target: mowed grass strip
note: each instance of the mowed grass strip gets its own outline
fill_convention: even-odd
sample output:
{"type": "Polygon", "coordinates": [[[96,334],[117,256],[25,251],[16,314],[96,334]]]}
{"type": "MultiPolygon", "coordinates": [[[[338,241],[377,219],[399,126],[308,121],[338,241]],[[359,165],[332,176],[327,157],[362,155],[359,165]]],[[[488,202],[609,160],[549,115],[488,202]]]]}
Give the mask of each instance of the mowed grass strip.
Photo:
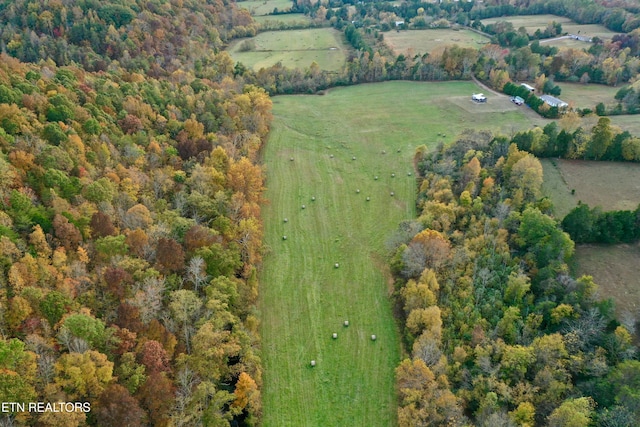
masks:
{"type": "Polygon", "coordinates": [[[247,1],[240,1],[236,2],[237,7],[249,10],[252,15],[258,16],[262,16],[270,14],[277,8],[280,11],[284,11],[289,9],[293,6],[293,2],[290,0],[251,0],[247,1]]]}
{"type": "Polygon", "coordinates": [[[261,276],[260,310],[264,375],[263,398],[265,426],[392,426],[396,424],[396,406],[394,370],[400,360],[400,345],[389,299],[391,285],[386,270],[385,242],[403,220],[415,218],[415,178],[412,168],[412,156],[417,145],[451,141],[465,127],[502,128],[505,119],[525,129],[530,123],[518,108],[502,112],[469,111],[449,101],[450,97],[467,97],[480,90],[470,82],[432,83],[389,82],[329,90],[326,95],[280,96],[274,98],[274,120],[271,135],[264,152],[269,202],[263,210],[267,251],[261,276]],[[351,326],[344,328],[344,320],[349,320],[351,326]],[[310,360],[316,360],[316,367],[310,367],[310,360]],[[374,343],[371,334],[378,335],[374,343]]]}
{"type": "Polygon", "coordinates": [[[241,62],[247,66],[256,70],[269,67],[279,62],[285,67],[294,68],[308,68],[314,60],[322,70],[337,71],[344,65],[346,58],[346,48],[343,43],[341,33],[331,28],[312,29],[279,31],[269,31],[261,33],[251,39],[255,42],[255,49],[247,52],[241,52],[241,45],[245,39],[237,40],[230,44],[228,50],[234,60],[241,62]]]}
{"type": "Polygon", "coordinates": [[[474,48],[478,49],[491,41],[487,37],[472,31],[466,30],[440,29],[427,29],[423,30],[399,31],[401,32],[392,31],[384,33],[384,42],[397,54],[422,54],[446,47],[456,45],[466,48],[474,48]]]}

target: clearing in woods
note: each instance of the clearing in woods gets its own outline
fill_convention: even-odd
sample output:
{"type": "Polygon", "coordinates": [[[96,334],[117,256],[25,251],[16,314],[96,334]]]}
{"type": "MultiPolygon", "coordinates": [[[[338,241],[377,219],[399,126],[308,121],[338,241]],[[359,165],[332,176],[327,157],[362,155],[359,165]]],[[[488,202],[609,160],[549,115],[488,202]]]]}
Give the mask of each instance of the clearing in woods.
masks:
{"type": "MultiPolygon", "coordinates": [[[[481,21],[483,25],[506,21],[512,23],[515,30],[524,27],[529,34],[533,35],[538,28],[543,32],[549,23],[555,22],[561,24],[563,33],[593,37],[598,37],[602,39],[611,39],[616,33],[601,25],[595,24],[578,24],[568,18],[554,15],[518,15],[513,16],[485,19],[481,21]]],[[[588,47],[589,45],[585,43],[581,46],[588,47]]]]}
{"type": "Polygon", "coordinates": [[[284,11],[289,9],[293,6],[293,2],[290,0],[251,0],[247,1],[237,1],[237,7],[249,10],[251,13],[251,15],[258,16],[262,16],[271,14],[276,8],[280,11],[284,11]]]}
{"type": "MultiPolygon", "coordinates": [[[[547,159],[542,159],[544,174],[543,193],[551,198],[556,216],[560,220],[581,201],[592,207],[599,206],[604,210],[619,210],[626,209],[635,210],[640,202],[640,168],[638,164],[619,162],[605,162],[547,159]],[[575,189],[575,194],[571,194],[571,189],[575,189]]],[[[599,286],[601,298],[613,298],[618,316],[639,315],[640,301],[640,279],[637,273],[637,267],[640,263],[640,246],[636,244],[604,245],[585,244],[576,246],[574,269],[577,275],[590,274],[599,286]]]]}
{"type": "Polygon", "coordinates": [[[606,105],[615,105],[619,102],[615,98],[616,93],[622,88],[598,84],[586,84],[561,82],[556,84],[561,88],[561,94],[559,98],[573,106],[580,109],[589,108],[593,110],[597,104],[601,102],[606,105]]]}
{"type": "Polygon", "coordinates": [[[403,30],[399,32],[391,31],[383,33],[385,43],[393,50],[396,55],[401,54],[422,54],[446,47],[455,45],[466,48],[470,47],[478,49],[491,41],[487,37],[472,31],[466,30],[442,29],[427,29],[423,30],[403,30]]]}
{"type": "Polygon", "coordinates": [[[289,30],[283,31],[269,31],[260,33],[253,38],[236,40],[230,44],[228,50],[233,59],[257,71],[262,68],[267,68],[279,62],[286,67],[303,69],[309,67],[314,60],[322,70],[336,71],[342,68],[345,62],[347,49],[342,40],[342,33],[329,27],[320,29],[289,30]],[[254,49],[242,52],[242,48],[245,41],[252,41],[256,44],[254,49]]]}
{"type": "MultiPolygon", "coordinates": [[[[470,95],[480,89],[471,82],[426,83],[406,82],[387,82],[332,89],[323,96],[313,95],[280,96],[273,98],[274,119],[270,137],[264,151],[268,203],[263,210],[267,251],[261,275],[260,310],[262,343],[264,426],[392,426],[396,424],[394,370],[400,360],[400,341],[392,313],[385,243],[403,220],[415,218],[415,177],[411,161],[415,148],[423,143],[433,148],[438,142],[451,142],[464,128],[501,129],[505,123],[523,129],[532,126],[527,116],[504,99],[505,110],[486,112],[478,105],[462,108],[450,98],[470,100],[470,95]],[[344,320],[349,320],[351,326],[343,327],[344,320]],[[375,342],[370,339],[371,334],[378,335],[375,342]]],[[[497,97],[489,96],[488,108],[497,97]]]]}

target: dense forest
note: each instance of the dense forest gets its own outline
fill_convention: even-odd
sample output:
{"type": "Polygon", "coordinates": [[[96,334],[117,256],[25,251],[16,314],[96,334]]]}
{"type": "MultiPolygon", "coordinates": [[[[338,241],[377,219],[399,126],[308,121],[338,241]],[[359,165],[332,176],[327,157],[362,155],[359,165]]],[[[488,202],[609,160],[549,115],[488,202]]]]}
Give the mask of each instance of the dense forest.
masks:
{"type": "Polygon", "coordinates": [[[484,132],[466,132],[452,145],[429,152],[423,147],[416,152],[415,163],[420,174],[419,217],[402,225],[394,241],[398,242],[390,263],[396,279],[396,302],[404,317],[404,339],[411,356],[397,368],[397,384],[400,400],[399,419],[400,425],[450,426],[634,426],[640,417],[638,395],[640,368],[633,339],[634,325],[623,325],[615,320],[611,302],[597,299],[597,286],[589,276],[571,278],[567,264],[573,255],[574,243],[551,215],[551,204],[541,196],[542,166],[533,154],[521,150],[507,138],[484,132]]]}
{"type": "Polygon", "coordinates": [[[254,425],[260,421],[261,368],[255,308],[258,287],[256,271],[261,262],[262,228],[260,216],[264,176],[257,160],[271,121],[271,101],[264,90],[234,78],[232,61],[218,50],[224,40],[253,32],[251,17],[230,3],[186,1],[4,1],[0,3],[2,50],[0,67],[0,400],[4,402],[89,402],[91,412],[2,413],[2,425],[77,426],[141,426],[254,425]]]}

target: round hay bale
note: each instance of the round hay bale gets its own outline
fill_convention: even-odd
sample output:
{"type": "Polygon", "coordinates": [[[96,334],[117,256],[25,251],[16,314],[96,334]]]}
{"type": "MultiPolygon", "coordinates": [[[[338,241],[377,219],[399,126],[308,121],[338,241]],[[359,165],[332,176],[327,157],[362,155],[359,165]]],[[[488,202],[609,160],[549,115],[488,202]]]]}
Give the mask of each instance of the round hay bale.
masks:
{"type": "Polygon", "coordinates": [[[396,194],[394,192],[390,192],[390,196],[394,197],[393,196],[396,194]]]}
{"type": "Polygon", "coordinates": [[[332,154],[331,153],[330,158],[334,158],[334,155],[332,154]]]}
{"type": "Polygon", "coordinates": [[[338,338],[338,334],[337,333],[333,333],[332,336],[333,339],[337,339],[338,338]]]}
{"type": "Polygon", "coordinates": [[[303,204],[301,207],[302,209],[306,209],[306,205],[303,204]]]}
{"type": "Polygon", "coordinates": [[[407,175],[410,176],[413,174],[410,172],[409,171],[407,175]]]}
{"type": "Polygon", "coordinates": [[[386,150],[382,150],[382,154],[386,154],[386,150]]]}
{"type": "Polygon", "coordinates": [[[376,341],[377,338],[375,334],[372,334],[371,336],[371,340],[374,341],[376,341]]]}
{"type": "Polygon", "coordinates": [[[313,201],[317,200],[316,199],[315,196],[312,196],[311,199],[313,201]]]}
{"type": "Polygon", "coordinates": [[[400,153],[401,151],[401,149],[398,149],[397,152],[400,153]]]}
{"type": "Polygon", "coordinates": [[[288,218],[284,218],[283,222],[284,220],[284,223],[286,223],[288,222],[288,218]]]}
{"type": "Polygon", "coordinates": [[[292,157],[291,156],[290,161],[294,161],[294,158],[292,157]]]}
{"type": "Polygon", "coordinates": [[[339,263],[335,263],[334,266],[335,268],[339,268],[339,263]]]}
{"type": "Polygon", "coordinates": [[[368,197],[367,196],[366,201],[370,201],[370,197],[368,197]]]}
{"type": "Polygon", "coordinates": [[[392,172],[391,177],[395,177],[395,173],[393,173],[392,172]]]}
{"type": "Polygon", "coordinates": [[[352,160],[356,160],[356,157],[354,156],[353,155],[352,160]]]}
{"type": "Polygon", "coordinates": [[[310,366],[313,367],[317,366],[316,365],[316,361],[315,360],[311,360],[310,362],[310,366]]]}
{"type": "Polygon", "coordinates": [[[376,176],[375,175],[374,180],[378,180],[378,176],[376,176]]]}
{"type": "Polygon", "coordinates": [[[347,320],[344,321],[344,326],[347,327],[349,326],[349,321],[347,320]]]}
{"type": "Polygon", "coordinates": [[[285,234],[282,239],[285,240],[287,240],[287,236],[285,234]]]}
{"type": "Polygon", "coordinates": [[[360,190],[358,189],[356,189],[356,193],[359,194],[360,192],[360,190]]]}

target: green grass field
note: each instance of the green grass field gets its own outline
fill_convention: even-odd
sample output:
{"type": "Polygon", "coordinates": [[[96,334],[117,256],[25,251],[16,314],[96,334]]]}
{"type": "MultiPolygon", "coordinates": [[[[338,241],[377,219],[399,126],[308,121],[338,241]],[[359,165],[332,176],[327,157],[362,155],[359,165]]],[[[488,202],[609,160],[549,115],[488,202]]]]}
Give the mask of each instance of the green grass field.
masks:
{"type": "Polygon", "coordinates": [[[469,95],[480,90],[471,82],[428,83],[388,82],[333,89],[323,96],[315,95],[280,96],[274,98],[274,123],[263,155],[267,171],[268,202],[263,211],[267,252],[261,274],[260,312],[264,378],[263,397],[265,426],[393,426],[396,422],[394,370],[400,359],[400,345],[389,299],[390,286],[384,243],[402,220],[415,218],[415,179],[412,168],[412,157],[416,146],[426,144],[432,147],[439,141],[450,142],[465,128],[503,128],[508,121],[522,129],[532,124],[522,111],[512,107],[505,96],[503,111],[497,99],[490,97],[487,105],[474,105],[469,95]],[[308,366],[311,359],[318,361],[315,369],[308,366]],[[330,338],[333,332],[339,333],[337,341],[330,338]],[[345,329],[343,321],[349,319],[351,325],[345,329]],[[377,334],[377,341],[371,341],[370,334],[377,334]],[[436,136],[438,132],[448,134],[445,138],[436,136]]]}
{"type": "Polygon", "coordinates": [[[295,13],[293,14],[271,15],[255,16],[254,19],[257,22],[263,27],[267,27],[272,28],[282,22],[282,25],[305,24],[312,21],[310,17],[300,13],[295,13]]]}
{"type": "Polygon", "coordinates": [[[618,104],[614,97],[621,87],[615,87],[597,84],[587,84],[559,82],[558,85],[561,89],[561,93],[560,98],[564,101],[571,104],[576,108],[589,108],[594,109],[599,102],[603,102],[605,105],[618,104]]]}
{"type": "Polygon", "coordinates": [[[608,162],[550,159],[543,159],[544,179],[543,192],[550,197],[556,209],[555,213],[558,218],[562,218],[581,201],[592,207],[600,206],[604,210],[635,210],[640,202],[640,168],[638,164],[627,162],[608,162]],[[571,190],[575,190],[575,194],[571,195],[571,190]]]}
{"type": "MultiPolygon", "coordinates": [[[[586,35],[593,37],[597,37],[605,39],[609,39],[616,33],[609,30],[605,26],[594,24],[578,24],[568,18],[554,15],[519,15],[513,16],[485,19],[480,22],[486,25],[500,21],[506,21],[511,22],[516,30],[523,26],[529,34],[533,34],[538,28],[542,31],[546,28],[548,24],[554,21],[561,24],[563,33],[586,35]]],[[[588,44],[585,43],[582,45],[588,48],[588,44]]]]}
{"type": "Polygon", "coordinates": [[[385,43],[397,54],[401,53],[406,55],[410,50],[415,54],[422,54],[456,44],[461,47],[467,47],[479,48],[490,41],[488,38],[480,34],[467,30],[439,29],[427,29],[429,30],[393,31],[385,32],[384,37],[385,43]]]}
{"type": "Polygon", "coordinates": [[[234,60],[239,61],[247,66],[256,70],[269,67],[279,62],[283,65],[290,68],[308,68],[313,61],[317,62],[321,69],[332,71],[338,70],[344,65],[346,58],[346,48],[342,40],[342,33],[330,28],[323,28],[319,29],[312,29],[262,32],[253,38],[256,46],[254,51],[240,52],[240,47],[245,39],[233,41],[228,50],[234,60]]]}
{"type": "Polygon", "coordinates": [[[290,0],[250,0],[246,1],[240,1],[236,2],[237,6],[240,8],[246,9],[250,11],[252,15],[257,16],[261,16],[271,14],[276,7],[280,11],[289,9],[293,6],[293,2],[290,0]]]}

